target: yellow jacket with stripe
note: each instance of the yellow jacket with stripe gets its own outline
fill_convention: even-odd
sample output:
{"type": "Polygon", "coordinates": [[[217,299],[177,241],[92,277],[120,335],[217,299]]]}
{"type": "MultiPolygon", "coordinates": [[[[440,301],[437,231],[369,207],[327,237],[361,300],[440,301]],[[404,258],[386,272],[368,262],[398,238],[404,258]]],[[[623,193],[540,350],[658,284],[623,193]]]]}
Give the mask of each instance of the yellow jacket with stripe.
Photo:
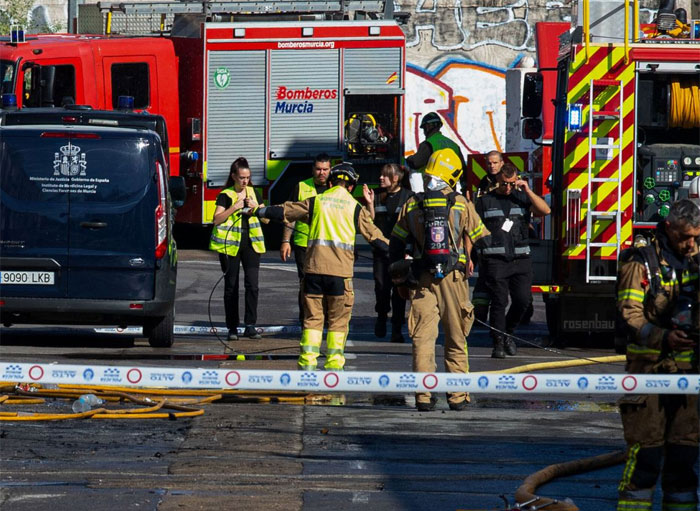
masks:
{"type": "Polygon", "coordinates": [[[301,221],[309,224],[310,228],[304,271],[309,274],[317,274],[349,278],[353,276],[355,237],[356,233],[361,234],[376,250],[388,251],[388,241],[382,234],[381,230],[374,225],[370,213],[342,186],[335,186],[317,196],[299,202],[286,202],[282,205],[260,208],[256,214],[262,218],[281,220],[287,223],[301,221]]]}
{"type": "MultiPolygon", "coordinates": [[[[423,212],[419,204],[420,196],[413,196],[406,202],[400,213],[391,235],[391,247],[390,260],[394,261],[403,258],[404,249],[409,242],[413,244],[413,257],[416,259],[420,257],[424,243],[425,234],[423,212]]],[[[465,253],[464,240],[466,235],[473,243],[491,234],[485,226],[476,211],[472,202],[466,199],[463,195],[456,194],[454,204],[449,210],[448,224],[457,247],[450,245],[452,250],[456,249],[458,257],[458,262],[463,263],[468,266],[468,260],[469,254],[465,253]]],[[[454,191],[450,188],[446,188],[441,191],[446,197],[454,191]]]]}
{"type": "MultiPolygon", "coordinates": [[[[682,275],[678,275],[671,271],[671,266],[663,257],[659,242],[655,239],[653,248],[658,258],[658,268],[654,271],[653,265],[645,264],[644,258],[637,252],[628,261],[621,264],[618,274],[617,290],[618,288],[617,306],[620,317],[624,322],[630,335],[627,346],[627,371],[635,373],[686,371],[692,368],[694,355],[692,350],[680,352],[670,350],[665,340],[672,327],[671,321],[680,292],[681,286],[694,286],[696,301],[698,296],[698,278],[697,251],[692,256],[687,270],[683,270],[682,275]]],[[[699,326],[697,311],[694,318],[696,332],[699,326]]]]}

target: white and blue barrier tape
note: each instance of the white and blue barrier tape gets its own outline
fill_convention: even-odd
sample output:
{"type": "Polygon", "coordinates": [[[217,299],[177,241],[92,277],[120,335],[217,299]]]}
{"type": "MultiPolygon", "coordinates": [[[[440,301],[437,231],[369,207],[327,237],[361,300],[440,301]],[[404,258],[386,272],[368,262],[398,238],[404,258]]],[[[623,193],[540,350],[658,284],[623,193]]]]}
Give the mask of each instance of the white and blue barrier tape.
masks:
{"type": "Polygon", "coordinates": [[[542,374],[471,373],[467,374],[441,373],[345,371],[339,372],[320,371],[217,369],[170,367],[120,366],[0,362],[0,381],[47,384],[63,384],[169,388],[176,389],[205,389],[320,392],[379,392],[383,393],[440,392],[456,392],[522,394],[698,394],[700,390],[700,375],[630,374],[542,374]]]}
{"type": "MultiPolygon", "coordinates": [[[[210,326],[180,325],[175,325],[173,330],[175,335],[219,335],[225,337],[228,333],[228,328],[224,327],[210,326]]],[[[301,326],[294,325],[288,326],[256,326],[255,328],[258,334],[301,334],[301,326]]],[[[129,327],[125,328],[111,327],[95,328],[94,331],[100,333],[106,333],[136,335],[142,334],[142,327],[129,327]]],[[[240,326],[237,330],[238,335],[243,335],[245,329],[240,326]]]]}

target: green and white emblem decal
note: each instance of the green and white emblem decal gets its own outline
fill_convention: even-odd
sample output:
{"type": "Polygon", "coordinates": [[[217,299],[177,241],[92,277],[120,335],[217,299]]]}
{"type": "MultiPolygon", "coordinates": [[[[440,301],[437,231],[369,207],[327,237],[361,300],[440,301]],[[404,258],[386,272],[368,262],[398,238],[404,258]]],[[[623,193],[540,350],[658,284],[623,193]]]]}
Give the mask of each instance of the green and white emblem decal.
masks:
{"type": "Polygon", "coordinates": [[[217,87],[221,89],[225,89],[230,83],[230,71],[224,67],[220,67],[215,70],[214,75],[214,82],[217,87]]]}

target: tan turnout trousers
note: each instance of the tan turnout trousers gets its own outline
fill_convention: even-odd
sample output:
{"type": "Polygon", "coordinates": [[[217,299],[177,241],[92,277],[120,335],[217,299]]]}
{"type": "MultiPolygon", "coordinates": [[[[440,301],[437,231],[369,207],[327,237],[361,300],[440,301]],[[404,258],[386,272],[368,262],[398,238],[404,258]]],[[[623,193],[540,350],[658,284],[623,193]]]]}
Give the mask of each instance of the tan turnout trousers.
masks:
{"type": "MultiPolygon", "coordinates": [[[[444,355],[446,371],[450,373],[468,373],[469,369],[466,337],[470,332],[473,322],[473,307],[469,299],[469,290],[465,275],[460,271],[454,270],[441,280],[433,279],[429,272],[423,272],[419,280],[418,288],[413,292],[408,322],[409,333],[413,341],[413,367],[416,372],[436,372],[435,345],[439,332],[437,324],[442,323],[445,336],[444,355]]],[[[467,395],[463,392],[448,393],[448,402],[457,404],[464,400],[467,395]]],[[[416,393],[416,403],[429,403],[430,393],[416,393]]]]}

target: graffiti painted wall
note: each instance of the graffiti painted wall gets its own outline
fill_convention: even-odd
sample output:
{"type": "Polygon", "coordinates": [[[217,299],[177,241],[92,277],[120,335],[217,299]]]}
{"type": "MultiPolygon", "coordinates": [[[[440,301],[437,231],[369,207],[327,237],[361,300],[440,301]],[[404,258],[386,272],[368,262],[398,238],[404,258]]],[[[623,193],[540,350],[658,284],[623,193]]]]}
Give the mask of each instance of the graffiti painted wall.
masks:
{"type": "MultiPolygon", "coordinates": [[[[576,2],[572,0],[400,0],[395,3],[396,10],[411,14],[404,28],[407,42],[406,119],[406,155],[414,153],[422,137],[418,124],[422,115],[430,111],[438,111],[445,122],[442,132],[459,142],[465,154],[505,149],[505,70],[535,59],[535,24],[541,21],[570,23],[577,15],[576,2]]],[[[658,1],[642,1],[641,20],[646,23],[658,1]]]]}

